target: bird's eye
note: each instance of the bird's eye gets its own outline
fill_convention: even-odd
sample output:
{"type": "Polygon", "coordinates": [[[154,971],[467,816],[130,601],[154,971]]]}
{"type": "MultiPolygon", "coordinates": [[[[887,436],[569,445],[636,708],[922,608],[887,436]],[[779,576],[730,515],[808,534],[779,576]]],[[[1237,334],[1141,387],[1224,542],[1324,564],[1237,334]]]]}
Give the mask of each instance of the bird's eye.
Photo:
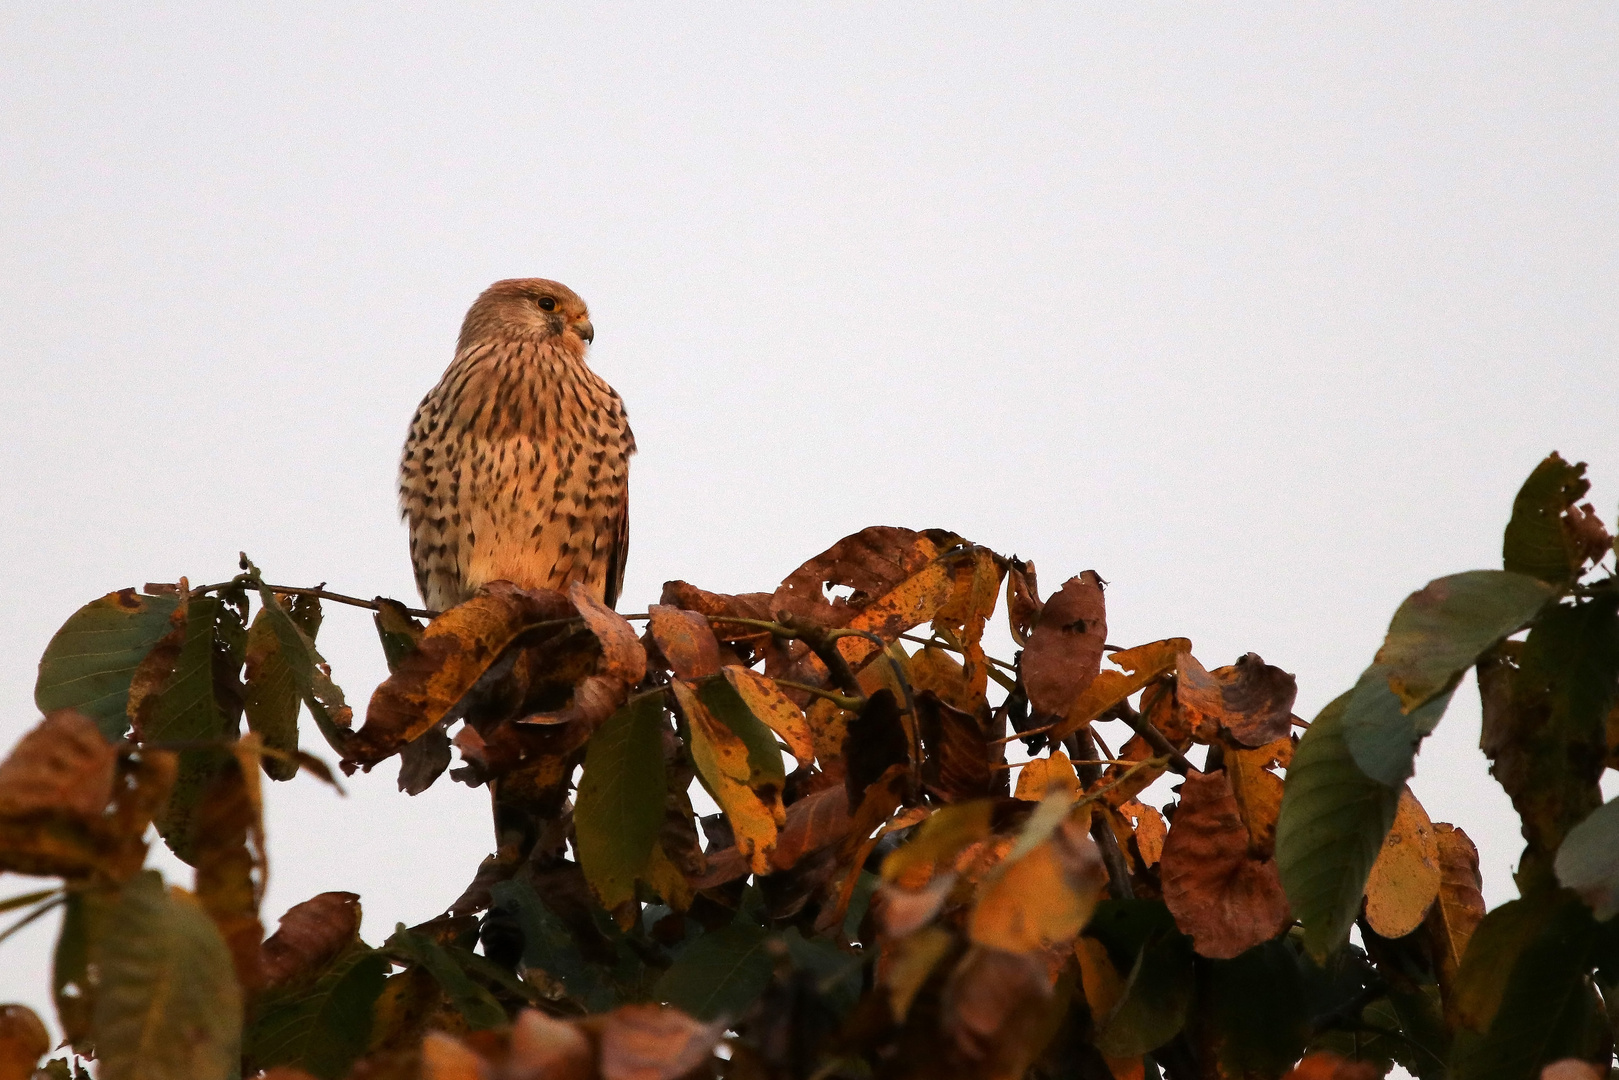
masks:
{"type": "Polygon", "coordinates": [[[545,295],[538,300],[538,305],[542,310],[549,311],[554,311],[556,307],[556,302],[554,298],[545,295]]]}

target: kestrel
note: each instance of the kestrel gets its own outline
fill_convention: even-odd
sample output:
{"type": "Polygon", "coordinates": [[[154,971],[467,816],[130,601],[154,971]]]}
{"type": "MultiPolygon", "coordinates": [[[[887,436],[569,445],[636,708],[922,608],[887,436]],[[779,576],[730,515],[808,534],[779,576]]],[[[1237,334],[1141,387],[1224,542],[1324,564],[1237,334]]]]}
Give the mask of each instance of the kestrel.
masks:
{"type": "Polygon", "coordinates": [[[608,605],[615,604],[622,586],[628,542],[628,463],[636,447],[619,394],[586,365],[586,350],[594,335],[585,303],[568,287],[542,278],[497,281],[480,295],[466,314],[453,362],[415,412],[403,450],[399,479],[401,514],[408,524],[411,555],[419,591],[428,609],[442,611],[469,598],[480,586],[502,578],[522,587],[564,590],[577,580],[608,605]]]}

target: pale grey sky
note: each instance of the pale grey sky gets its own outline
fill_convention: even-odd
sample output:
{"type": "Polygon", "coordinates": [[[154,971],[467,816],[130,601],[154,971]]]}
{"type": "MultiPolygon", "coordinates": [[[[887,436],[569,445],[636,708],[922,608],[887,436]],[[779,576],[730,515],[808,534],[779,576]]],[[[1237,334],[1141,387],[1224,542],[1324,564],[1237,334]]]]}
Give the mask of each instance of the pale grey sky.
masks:
{"type": "MultiPolygon", "coordinates": [[[[1500,531],[1519,481],[1551,448],[1592,463],[1597,508],[1612,525],[1619,491],[1615,298],[1619,293],[1619,10],[1609,4],[971,5],[395,5],[9,5],[0,15],[0,390],[11,425],[0,446],[6,528],[0,532],[0,747],[34,723],[33,666],[53,629],[83,601],[146,580],[222,580],[245,548],[275,581],[413,597],[392,479],[408,415],[445,366],[465,306],[496,277],[554,276],[586,297],[598,332],[592,362],[624,395],[642,450],[632,469],[632,546],[624,610],[639,610],[674,576],[718,590],[765,589],[839,536],[871,523],[943,527],[1037,562],[1047,589],[1087,567],[1109,579],[1111,640],[1126,645],[1183,633],[1211,668],[1251,649],[1298,675],[1303,716],[1353,684],[1403,595],[1441,573],[1498,564],[1500,531]]],[[[444,781],[413,801],[395,793],[391,763],[338,798],[307,779],[271,790],[268,919],[323,888],[361,892],[368,940],[437,912],[458,893],[488,844],[485,795],[444,781]]],[[[1461,822],[1480,844],[1492,904],[1510,896],[1517,824],[1483,766],[1470,687],[1420,758],[1415,788],[1435,818],[1461,822]]],[[[384,670],[366,613],[332,607],[320,640],[340,682],[361,707],[384,670]]],[[[1,946],[0,997],[45,1007],[50,924],[1,946]]]]}

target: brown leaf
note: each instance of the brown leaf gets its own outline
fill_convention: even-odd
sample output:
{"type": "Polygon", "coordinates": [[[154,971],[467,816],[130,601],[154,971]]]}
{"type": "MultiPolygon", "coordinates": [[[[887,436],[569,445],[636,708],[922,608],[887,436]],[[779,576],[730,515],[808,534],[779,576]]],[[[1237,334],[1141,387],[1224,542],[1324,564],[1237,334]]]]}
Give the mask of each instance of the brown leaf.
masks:
{"type": "Polygon", "coordinates": [[[864,793],[866,786],[895,766],[910,767],[913,763],[911,757],[911,742],[894,694],[887,690],[880,690],[870,696],[847,727],[846,738],[841,754],[846,769],[845,781],[851,805],[858,805],[864,793]]]}
{"type": "Polygon", "coordinates": [[[18,818],[41,814],[67,817],[90,825],[98,821],[112,797],[117,753],[101,734],[93,721],[73,709],[58,709],[50,713],[18,742],[4,762],[0,762],[0,816],[18,818]]]}
{"type": "Polygon", "coordinates": [[[1080,727],[1090,723],[1161,675],[1173,668],[1179,654],[1190,650],[1191,643],[1185,638],[1172,638],[1113,653],[1107,658],[1123,671],[1102,670],[1067,709],[1066,715],[1049,734],[1050,741],[1058,742],[1080,727]]]}
{"type": "Polygon", "coordinates": [[[1566,1058],[1547,1065],[1541,1071],[1540,1080],[1605,1080],[1610,1075],[1606,1064],[1600,1066],[1591,1062],[1575,1058],[1566,1058]]]}
{"type": "Polygon", "coordinates": [[[1039,715],[1064,715],[1098,675],[1107,629],[1102,581],[1095,572],[1089,570],[1067,581],[1045,604],[1038,623],[1030,634],[1020,664],[1031,707],[1039,715]]]}
{"type": "Polygon", "coordinates": [[[714,1049],[726,1029],[726,1021],[721,1020],[705,1025],[676,1009],[654,1004],[624,1005],[610,1013],[584,1021],[582,1025],[599,1032],[599,1066],[602,1080],[677,1080],[712,1058],[714,1049]]]}
{"type": "Polygon", "coordinates": [[[524,1009],[512,1025],[508,1056],[502,1080],[595,1080],[595,1045],[576,1025],[553,1018],[535,1009],[524,1009]]]}
{"type": "Polygon", "coordinates": [[[1193,731],[1210,724],[1210,734],[1199,735],[1207,741],[1216,729],[1245,747],[1257,747],[1288,736],[1297,689],[1295,676],[1266,663],[1255,653],[1247,653],[1234,664],[1208,671],[1187,651],[1177,658],[1176,704],[1193,731]]]}
{"type": "Polygon", "coordinates": [[[413,797],[428,789],[449,766],[452,760],[451,742],[442,725],[435,725],[400,749],[401,765],[397,780],[398,789],[413,797]]]}
{"type": "MultiPolygon", "coordinates": [[[[953,552],[947,559],[953,563],[951,594],[932,617],[932,628],[935,635],[954,640],[962,649],[964,683],[969,696],[974,703],[985,696],[988,679],[989,662],[982,645],[984,631],[998,601],[1006,565],[1005,560],[985,547],[972,546],[969,557],[957,558],[953,552]]],[[[965,711],[977,712],[976,704],[965,711]]]]}
{"type": "Polygon", "coordinates": [[[1289,918],[1288,906],[1273,859],[1254,859],[1249,852],[1249,837],[1224,769],[1207,774],[1188,772],[1163,850],[1160,869],[1164,900],[1180,929],[1192,937],[1196,953],[1215,959],[1229,959],[1277,935],[1289,918]]]}
{"type": "Polygon", "coordinates": [[[929,691],[915,696],[916,714],[925,750],[922,768],[924,782],[928,790],[946,803],[1006,793],[1007,771],[996,766],[1004,762],[1004,745],[993,740],[975,715],[954,708],[929,691]]]}
{"type": "Polygon", "coordinates": [[[1058,749],[1052,751],[1048,757],[1031,759],[1020,770],[1014,797],[1021,800],[1040,802],[1054,788],[1067,793],[1071,799],[1077,798],[1080,792],[1079,779],[1072,763],[1064,751],[1058,749]]]}
{"type": "Polygon", "coordinates": [[[646,652],[631,624],[610,607],[596,599],[584,583],[574,582],[569,589],[568,597],[602,647],[602,658],[598,673],[623,682],[626,686],[635,686],[645,677],[647,664],[646,652]]]}
{"type": "Polygon", "coordinates": [[[919,572],[959,539],[941,532],[920,533],[904,528],[873,526],[846,537],[808,561],[784,579],[772,598],[771,610],[791,614],[823,626],[845,626],[853,615],[919,572]],[[851,588],[852,595],[828,600],[825,594],[827,585],[851,588]]]}
{"type": "Polygon", "coordinates": [[[346,892],[324,892],[289,909],[279,920],[279,929],[262,943],[260,963],[261,970],[267,986],[287,985],[319,971],[332,959],[358,939],[361,916],[360,898],[357,894],[346,892]]]}
{"type": "Polygon", "coordinates": [[[948,869],[961,852],[990,835],[995,803],[986,799],[943,807],[932,814],[909,839],[887,855],[881,867],[882,880],[910,890],[920,890],[941,869],[948,869]]]}
{"type": "Polygon", "coordinates": [[[1009,567],[1006,581],[1006,596],[1010,634],[1017,645],[1024,646],[1040,618],[1044,603],[1039,598],[1035,564],[1031,561],[1025,562],[1012,557],[1009,561],[1009,567]]]}
{"type": "Polygon", "coordinates": [[[1249,833],[1251,848],[1256,855],[1268,857],[1274,852],[1276,823],[1279,815],[1284,785],[1282,779],[1268,768],[1275,762],[1291,758],[1292,742],[1290,737],[1285,737],[1253,750],[1225,749],[1224,765],[1244,823],[1249,833]]]}
{"type": "Polygon", "coordinates": [[[1372,867],[1366,886],[1366,917],[1373,930],[1383,937],[1392,939],[1405,936],[1420,926],[1441,885],[1438,843],[1431,820],[1407,787],[1401,795],[1395,820],[1372,867]]]}
{"type": "Polygon", "coordinates": [[[786,808],[786,822],[779,833],[771,862],[776,870],[789,869],[808,853],[840,843],[847,834],[852,823],[845,788],[841,785],[832,785],[798,800],[786,808]]]}
{"type": "Polygon", "coordinates": [[[1434,829],[1440,872],[1440,885],[1436,902],[1429,908],[1425,921],[1425,929],[1434,956],[1437,978],[1445,1000],[1449,1001],[1457,972],[1471,936],[1484,916],[1486,908],[1481,892],[1482,884],[1477,849],[1464,831],[1447,823],[1436,823],[1434,829]]]}
{"type": "Polygon", "coordinates": [[[946,986],[940,1023],[958,1057],[979,1069],[954,1071],[954,1075],[1019,1077],[1044,1048],[1032,1037],[1046,1025],[1046,1013],[1055,1002],[1045,962],[1037,956],[975,946],[959,961],[946,986]]]}
{"type": "Polygon", "coordinates": [[[648,632],[677,677],[690,681],[717,673],[720,666],[720,647],[706,617],[700,613],[662,604],[649,607],[648,632]]]}
{"type": "Polygon", "coordinates": [[[1571,546],[1582,562],[1597,563],[1613,547],[1613,539],[1595,513],[1594,508],[1589,502],[1578,506],[1570,505],[1564,513],[1561,524],[1571,546]]]}
{"type": "Polygon", "coordinates": [[[50,1050],[52,1044],[46,1029],[37,1015],[24,1004],[5,1004],[0,1006],[0,1080],[27,1080],[39,1059],[50,1050]]]}
{"type": "Polygon", "coordinates": [[[1317,1052],[1307,1056],[1285,1075],[1283,1080],[1378,1080],[1382,1072],[1370,1061],[1349,1061],[1329,1052],[1317,1052]]]}
{"type": "MultiPolygon", "coordinates": [[[[1109,789],[1104,799],[1112,806],[1119,806],[1133,798],[1149,786],[1168,770],[1164,767],[1143,767],[1124,780],[1124,774],[1133,766],[1113,765],[1108,767],[1101,780],[1101,787],[1109,789]]],[[[1119,760],[1141,762],[1156,757],[1156,750],[1138,735],[1132,735],[1119,750],[1119,760]]]]}
{"type": "Polygon", "coordinates": [[[242,739],[233,755],[222,764],[198,806],[195,833],[195,897],[216,924],[232,956],[238,983],[250,993],[262,984],[261,945],[264,930],[258,913],[267,871],[258,762],[259,737],[253,732],[242,739]]]}
{"type": "Polygon", "coordinates": [[[364,726],[349,740],[347,760],[369,766],[384,759],[440,721],[456,705],[515,639],[537,623],[570,618],[577,612],[559,592],[523,590],[504,582],[493,582],[472,599],[439,615],[430,623],[414,649],[400,660],[398,667],[372,694],[364,726]]]}

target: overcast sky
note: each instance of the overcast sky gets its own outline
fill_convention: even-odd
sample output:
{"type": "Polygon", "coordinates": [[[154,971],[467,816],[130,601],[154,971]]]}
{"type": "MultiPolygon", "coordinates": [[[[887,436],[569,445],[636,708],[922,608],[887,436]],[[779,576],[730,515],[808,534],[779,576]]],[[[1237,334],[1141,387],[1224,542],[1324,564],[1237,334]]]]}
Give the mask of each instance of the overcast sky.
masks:
{"type": "MultiPolygon", "coordinates": [[[[626,611],[642,610],[670,577],[721,590],[769,589],[805,558],[868,523],[944,528],[1037,562],[1045,589],[1088,567],[1106,577],[1113,644],[1187,635],[1209,668],[1251,650],[1297,674],[1304,717],[1355,682],[1402,597],[1435,576],[1499,563],[1500,532],[1521,479],[1551,449],[1591,463],[1598,511],[1612,525],[1619,486],[1615,297],[1619,295],[1619,10],[1610,4],[1473,4],[1007,5],[457,5],[446,15],[395,4],[5,6],[0,15],[0,391],[10,423],[1,440],[0,748],[33,724],[35,661],[57,625],[86,600],[143,581],[222,581],[244,548],[276,582],[415,598],[393,484],[407,418],[448,362],[465,307],[492,279],[553,276],[587,299],[597,332],[591,362],[623,393],[637,437],[626,611]]],[[[391,762],[338,796],[304,778],[270,791],[267,920],[325,888],[361,892],[368,941],[441,911],[488,850],[487,795],[444,781],[414,800],[396,793],[391,762]]],[[[1461,823],[1480,845],[1491,904],[1511,897],[1517,825],[1477,750],[1477,698],[1469,686],[1420,758],[1415,788],[1434,818],[1461,823]]],[[[367,613],[329,607],[320,646],[357,707],[385,672],[367,613]]],[[[1,947],[0,997],[46,1007],[51,919],[1,947]]]]}

